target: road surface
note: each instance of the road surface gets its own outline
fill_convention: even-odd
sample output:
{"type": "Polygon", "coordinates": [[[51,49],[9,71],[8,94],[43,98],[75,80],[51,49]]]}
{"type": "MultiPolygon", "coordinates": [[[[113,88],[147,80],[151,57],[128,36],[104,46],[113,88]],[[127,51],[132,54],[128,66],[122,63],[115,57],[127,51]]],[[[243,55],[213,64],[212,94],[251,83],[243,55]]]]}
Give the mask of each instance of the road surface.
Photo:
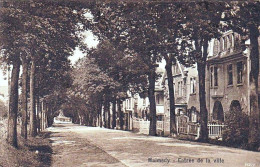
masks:
{"type": "Polygon", "coordinates": [[[89,127],[70,124],[57,124],[47,129],[51,133],[50,137],[52,148],[52,161],[51,163],[53,167],[83,167],[87,166],[100,167],[119,167],[127,166],[132,167],[169,166],[180,167],[178,166],[198,167],[202,166],[219,167],[223,166],[232,167],[249,166],[260,167],[260,153],[238,149],[186,141],[182,141],[170,138],[162,137],[155,137],[136,134],[131,132],[107,129],[96,127],[89,127]]]}

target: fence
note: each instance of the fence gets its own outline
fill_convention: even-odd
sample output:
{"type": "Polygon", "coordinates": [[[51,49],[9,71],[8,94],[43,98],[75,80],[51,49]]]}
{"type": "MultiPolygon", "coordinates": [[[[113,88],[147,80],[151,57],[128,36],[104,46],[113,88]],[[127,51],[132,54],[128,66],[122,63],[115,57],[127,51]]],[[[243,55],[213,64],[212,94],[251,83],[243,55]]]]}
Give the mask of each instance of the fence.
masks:
{"type": "MultiPolygon", "coordinates": [[[[177,117],[177,130],[178,134],[191,135],[196,137],[197,139],[199,136],[200,127],[199,123],[197,123],[189,122],[189,120],[187,116],[179,116],[181,117],[177,117]]],[[[221,138],[222,136],[223,129],[225,125],[221,124],[208,123],[209,138],[215,139],[217,138],[221,138]]],[[[149,134],[150,121],[148,121],[133,119],[133,130],[136,131],[137,131],[142,134],[149,134]]],[[[165,127],[166,122],[161,121],[157,121],[157,126],[156,124],[157,130],[157,132],[163,132],[165,131],[165,127]]]]}
{"type": "Polygon", "coordinates": [[[222,136],[222,132],[225,125],[221,124],[217,124],[209,123],[208,124],[209,138],[221,138],[222,136]]]}
{"type": "MultiPolygon", "coordinates": [[[[195,123],[189,122],[189,118],[187,116],[183,115],[178,117],[177,118],[177,128],[178,134],[191,135],[196,136],[197,139],[199,137],[200,125],[197,123],[195,123]]],[[[207,127],[208,125],[209,138],[215,139],[218,138],[222,138],[222,135],[223,129],[225,125],[223,124],[212,123],[208,123],[207,127]]]]}

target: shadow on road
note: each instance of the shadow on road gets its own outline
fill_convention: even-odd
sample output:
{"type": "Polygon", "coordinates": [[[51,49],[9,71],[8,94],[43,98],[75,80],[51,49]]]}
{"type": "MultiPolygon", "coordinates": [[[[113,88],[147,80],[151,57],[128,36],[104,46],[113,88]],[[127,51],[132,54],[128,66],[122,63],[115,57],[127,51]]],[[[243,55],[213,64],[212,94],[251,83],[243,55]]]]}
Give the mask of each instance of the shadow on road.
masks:
{"type": "Polygon", "coordinates": [[[39,140],[35,143],[28,143],[27,146],[28,147],[30,151],[36,152],[38,155],[38,157],[42,167],[47,167],[51,166],[52,162],[52,156],[53,150],[52,150],[49,138],[50,138],[51,132],[42,132],[37,136],[37,140],[39,140]]]}

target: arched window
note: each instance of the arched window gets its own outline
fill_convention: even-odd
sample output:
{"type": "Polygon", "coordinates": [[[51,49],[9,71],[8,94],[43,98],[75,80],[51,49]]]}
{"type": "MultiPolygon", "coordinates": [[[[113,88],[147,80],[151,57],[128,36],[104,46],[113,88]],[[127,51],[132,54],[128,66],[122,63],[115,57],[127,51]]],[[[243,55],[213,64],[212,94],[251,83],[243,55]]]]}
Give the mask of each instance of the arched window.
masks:
{"type": "Polygon", "coordinates": [[[221,121],[219,122],[224,122],[224,114],[222,105],[220,101],[216,101],[214,104],[213,111],[213,119],[216,120],[221,121]]]}
{"type": "Polygon", "coordinates": [[[231,103],[230,108],[230,112],[242,112],[242,109],[239,101],[237,100],[233,100],[231,103]]]}

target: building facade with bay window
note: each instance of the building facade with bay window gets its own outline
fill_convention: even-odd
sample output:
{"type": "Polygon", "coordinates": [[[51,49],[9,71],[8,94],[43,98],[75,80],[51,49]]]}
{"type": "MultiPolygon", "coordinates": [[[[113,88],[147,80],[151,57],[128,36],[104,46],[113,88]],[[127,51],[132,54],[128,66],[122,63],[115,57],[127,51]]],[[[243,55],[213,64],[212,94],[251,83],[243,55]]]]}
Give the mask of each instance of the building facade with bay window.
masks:
{"type": "Polygon", "coordinates": [[[249,50],[242,46],[240,42],[242,38],[237,34],[231,31],[224,34],[220,39],[214,39],[211,43],[210,47],[212,52],[210,53],[209,58],[207,62],[206,75],[206,96],[207,106],[209,113],[209,122],[224,122],[225,118],[225,114],[233,107],[238,107],[242,111],[248,113],[249,111],[249,80],[249,50]]]}

